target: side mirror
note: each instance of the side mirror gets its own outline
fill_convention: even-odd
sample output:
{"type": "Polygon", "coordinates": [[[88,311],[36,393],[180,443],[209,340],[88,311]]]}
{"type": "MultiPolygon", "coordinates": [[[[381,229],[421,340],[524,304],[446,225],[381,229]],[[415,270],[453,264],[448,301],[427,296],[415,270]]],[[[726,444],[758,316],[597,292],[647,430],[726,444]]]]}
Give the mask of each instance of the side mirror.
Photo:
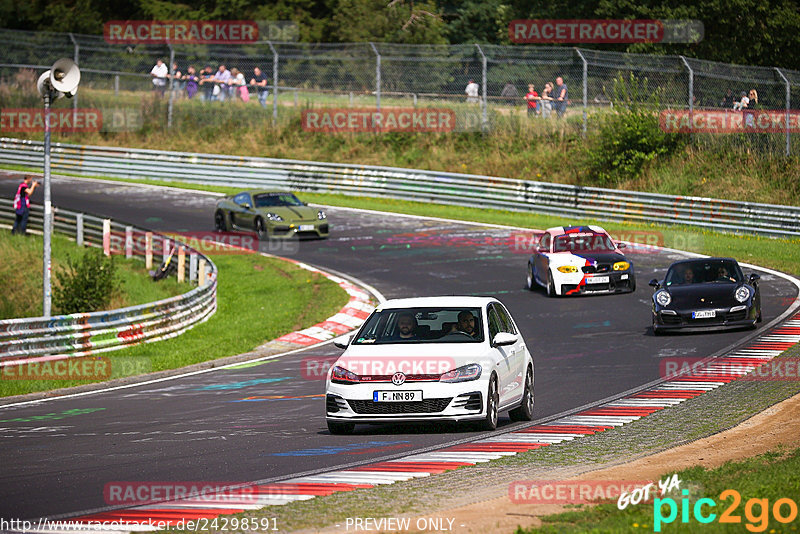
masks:
{"type": "Polygon", "coordinates": [[[346,349],[350,343],[353,335],[347,335],[345,336],[341,336],[335,339],[333,344],[338,348],[342,349],[346,349]]]}
{"type": "Polygon", "coordinates": [[[627,247],[627,244],[623,242],[620,242],[616,244],[619,249],[623,249],[627,247]]]}
{"type": "Polygon", "coordinates": [[[505,332],[500,332],[496,334],[492,341],[493,346],[505,346],[514,344],[518,339],[515,335],[505,332]]]}
{"type": "Polygon", "coordinates": [[[548,248],[545,246],[540,246],[542,245],[538,246],[537,247],[537,251],[542,253],[546,253],[548,252],[548,248]]]}
{"type": "Polygon", "coordinates": [[[244,209],[249,210],[251,209],[251,205],[248,203],[243,203],[242,206],[244,209]]]}
{"type": "Polygon", "coordinates": [[[749,275],[749,279],[750,283],[760,280],[760,275],[756,273],[752,273],[749,275]]]}
{"type": "Polygon", "coordinates": [[[660,284],[657,279],[653,279],[649,282],[649,286],[650,286],[656,289],[660,288],[660,284]]]}

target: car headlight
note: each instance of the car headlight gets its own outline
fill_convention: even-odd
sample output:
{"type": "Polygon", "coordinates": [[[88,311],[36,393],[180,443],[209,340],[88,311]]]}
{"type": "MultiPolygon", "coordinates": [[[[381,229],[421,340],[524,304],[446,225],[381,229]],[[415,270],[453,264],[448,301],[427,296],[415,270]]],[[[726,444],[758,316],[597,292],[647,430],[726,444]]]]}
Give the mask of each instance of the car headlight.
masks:
{"type": "Polygon", "coordinates": [[[624,271],[629,269],[630,267],[630,263],[626,261],[621,261],[613,264],[613,270],[616,271],[624,271]]]}
{"type": "Polygon", "coordinates": [[[483,368],[478,364],[469,364],[450,371],[441,375],[439,381],[444,382],[451,383],[469,381],[478,379],[480,376],[483,368]]]}
{"type": "Polygon", "coordinates": [[[334,366],[332,370],[331,382],[341,384],[349,384],[356,383],[360,382],[360,377],[356,374],[342,367],[338,366],[334,366]]]}
{"type": "Polygon", "coordinates": [[[319,210],[317,214],[318,221],[319,220],[327,219],[326,218],[327,216],[324,210],[319,210]]]}
{"type": "Polygon", "coordinates": [[[266,216],[268,220],[273,221],[283,221],[283,218],[279,215],[272,213],[267,213],[266,216]]]}
{"type": "Polygon", "coordinates": [[[656,293],[655,298],[657,303],[662,306],[667,306],[671,303],[671,298],[670,294],[666,291],[663,290],[656,293]]]}
{"type": "Polygon", "coordinates": [[[568,265],[564,265],[566,266],[561,266],[557,268],[558,271],[564,273],[574,273],[578,272],[578,268],[574,266],[568,265]]]}
{"type": "Polygon", "coordinates": [[[736,300],[742,303],[746,302],[750,296],[750,292],[748,288],[743,285],[736,290],[734,295],[736,300]]]}

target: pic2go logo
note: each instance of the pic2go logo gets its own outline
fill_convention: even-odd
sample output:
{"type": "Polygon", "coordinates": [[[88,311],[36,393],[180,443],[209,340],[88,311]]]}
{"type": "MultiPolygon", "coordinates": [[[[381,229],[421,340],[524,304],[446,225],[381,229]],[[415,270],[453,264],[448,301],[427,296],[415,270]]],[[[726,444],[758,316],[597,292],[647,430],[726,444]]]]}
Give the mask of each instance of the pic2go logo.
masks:
{"type": "MultiPolygon", "coordinates": [[[[675,522],[680,511],[680,522],[687,525],[690,521],[690,513],[700,524],[708,524],[717,520],[717,514],[710,510],[717,508],[718,503],[710,498],[701,498],[691,504],[689,497],[689,490],[683,489],[680,505],[672,498],[655,498],[653,505],[653,524],[654,532],[661,532],[663,525],[675,522]]],[[[781,498],[775,501],[770,508],[770,499],[762,498],[751,498],[745,503],[744,514],[747,521],[745,528],[751,532],[762,532],[766,530],[771,516],[780,523],[787,524],[795,520],[798,515],[797,503],[790,498],[781,498]]],[[[721,501],[733,500],[719,516],[718,522],[725,524],[742,524],[742,517],[735,512],[743,500],[738,490],[729,489],[720,493],[719,497],[721,501]]]]}

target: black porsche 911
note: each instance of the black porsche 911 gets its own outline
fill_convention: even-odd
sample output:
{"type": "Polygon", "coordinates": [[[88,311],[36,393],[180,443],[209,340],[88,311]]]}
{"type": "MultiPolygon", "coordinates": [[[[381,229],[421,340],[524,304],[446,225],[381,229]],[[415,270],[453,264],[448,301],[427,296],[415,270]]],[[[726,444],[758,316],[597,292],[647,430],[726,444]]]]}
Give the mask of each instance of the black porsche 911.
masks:
{"type": "Polygon", "coordinates": [[[737,261],[731,258],[703,258],[675,262],[669,268],[663,282],[654,279],[649,283],[654,289],[652,300],[652,327],[655,335],[674,330],[690,330],[753,327],[762,320],[761,299],[758,283],[760,277],[756,272],[745,277],[737,261]]]}

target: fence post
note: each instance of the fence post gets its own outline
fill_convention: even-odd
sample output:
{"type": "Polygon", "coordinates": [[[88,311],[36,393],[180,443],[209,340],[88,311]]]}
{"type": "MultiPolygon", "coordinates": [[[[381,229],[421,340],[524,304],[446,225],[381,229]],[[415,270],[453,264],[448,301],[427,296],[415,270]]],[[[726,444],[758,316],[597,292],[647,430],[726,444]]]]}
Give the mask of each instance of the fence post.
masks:
{"type": "Polygon", "coordinates": [[[153,232],[145,232],[145,265],[148,270],[152,268],[153,262],[153,232]]]}
{"type": "Polygon", "coordinates": [[[279,56],[277,51],[270,41],[267,42],[273,54],[273,83],[274,87],[273,94],[273,123],[277,122],[278,114],[278,86],[279,66],[278,68],[279,60],[279,56]]]}
{"type": "Polygon", "coordinates": [[[791,148],[791,141],[789,121],[790,111],[791,90],[789,81],[783,74],[779,68],[775,66],[775,70],[783,80],[785,84],[785,90],[786,94],[785,103],[785,141],[786,143],[785,152],[786,157],[790,156],[791,148]]]}
{"type": "Polygon", "coordinates": [[[180,284],[185,281],[185,250],[184,246],[180,246],[178,252],[177,276],[177,280],[180,284]]]}
{"type": "Polygon", "coordinates": [[[167,259],[169,255],[170,245],[170,239],[166,237],[163,238],[162,247],[162,262],[166,262],[167,259]]]}
{"type": "MultiPolygon", "coordinates": [[[[74,58],[73,60],[77,66],[79,63],[79,45],[77,41],[74,37],[70,31],[69,35],[74,47],[74,58]]],[[[72,96],[73,118],[73,125],[77,123],[78,96],[77,92],[72,96]]]]}
{"type": "Polygon", "coordinates": [[[115,74],[114,77],[114,95],[118,97],[119,91],[119,74],[115,74]]]}
{"type": "Polygon", "coordinates": [[[693,116],[693,108],[694,100],[693,96],[694,84],[694,74],[693,70],[684,56],[681,55],[680,58],[687,69],[689,73],[688,95],[689,107],[690,134],[690,139],[693,139],[694,136],[693,131],[694,127],[693,116]]]}
{"type": "Polygon", "coordinates": [[[482,128],[485,132],[488,125],[487,106],[487,59],[479,44],[475,44],[476,47],[482,59],[482,93],[481,106],[482,128]]]}
{"type": "Polygon", "coordinates": [[[207,279],[206,270],[206,262],[205,258],[199,259],[198,274],[198,286],[203,288],[206,284],[206,277],[207,279]]]}
{"type": "Polygon", "coordinates": [[[583,65],[582,70],[582,79],[583,101],[582,131],[582,135],[585,139],[587,132],[587,118],[588,96],[588,63],[581,51],[576,47],[575,50],[581,60],[583,65]]]}
{"type": "Polygon", "coordinates": [[[380,111],[381,105],[381,101],[380,103],[381,95],[381,56],[376,46],[372,42],[368,42],[376,56],[376,109],[380,111]]]}
{"type": "Polygon", "coordinates": [[[167,43],[168,48],[170,53],[169,66],[169,92],[168,111],[168,115],[167,128],[171,129],[172,125],[174,92],[173,93],[174,75],[174,50],[173,46],[169,43],[167,43]]]}
{"type": "Polygon", "coordinates": [[[125,231],[125,251],[126,259],[131,259],[133,256],[133,226],[126,226],[125,231]]]}
{"type": "Polygon", "coordinates": [[[103,252],[105,256],[110,256],[111,253],[110,248],[110,244],[111,234],[110,236],[111,228],[111,219],[103,219],[102,224],[102,242],[103,252]]]}
{"type": "Polygon", "coordinates": [[[191,252],[189,258],[189,278],[191,282],[197,280],[198,256],[196,252],[191,252]]]}
{"type": "Polygon", "coordinates": [[[79,212],[76,216],[76,243],[79,247],[84,245],[84,214],[79,212]]]}

